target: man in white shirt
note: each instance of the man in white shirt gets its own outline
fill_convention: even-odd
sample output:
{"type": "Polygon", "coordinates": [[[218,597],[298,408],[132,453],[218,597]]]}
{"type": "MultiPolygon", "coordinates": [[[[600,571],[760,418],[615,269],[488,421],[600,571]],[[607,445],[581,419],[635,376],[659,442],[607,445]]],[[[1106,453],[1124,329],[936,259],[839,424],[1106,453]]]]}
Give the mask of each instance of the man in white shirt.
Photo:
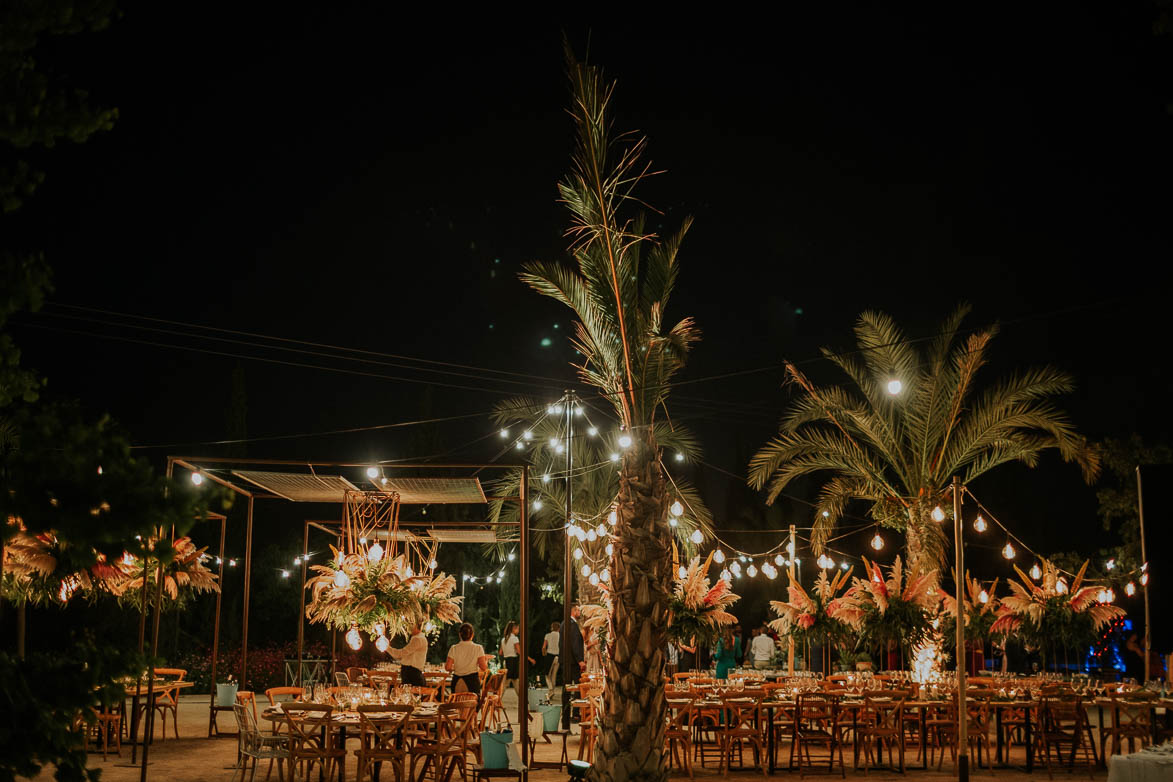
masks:
{"type": "Polygon", "coordinates": [[[392,647],[387,650],[390,655],[401,663],[401,683],[405,685],[420,686],[427,686],[422,675],[422,670],[426,663],[428,647],[426,638],[423,633],[421,625],[417,624],[411,628],[411,635],[406,645],[398,649],[392,647]]]}
{"type": "Polygon", "coordinates": [[[548,689],[553,690],[555,686],[559,665],[560,643],[560,622],[555,621],[551,625],[551,630],[544,636],[542,648],[543,659],[547,670],[546,677],[548,689]]]}
{"type": "Polygon", "coordinates": [[[751,652],[755,669],[764,669],[769,668],[774,654],[775,646],[775,642],[769,635],[765,628],[759,628],[751,643],[751,652]]]}

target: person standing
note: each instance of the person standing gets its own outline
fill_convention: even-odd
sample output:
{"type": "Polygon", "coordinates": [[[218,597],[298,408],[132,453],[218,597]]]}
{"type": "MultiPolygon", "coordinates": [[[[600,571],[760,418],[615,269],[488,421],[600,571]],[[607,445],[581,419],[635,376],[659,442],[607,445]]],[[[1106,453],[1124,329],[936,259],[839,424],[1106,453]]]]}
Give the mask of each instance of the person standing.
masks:
{"type": "Polygon", "coordinates": [[[697,642],[694,635],[688,645],[681,643],[679,646],[679,653],[678,670],[684,672],[697,670],[697,642]]]}
{"type": "Polygon", "coordinates": [[[759,628],[751,643],[750,653],[752,658],[753,667],[756,669],[764,669],[769,668],[774,655],[776,646],[774,641],[768,634],[764,628],[759,628]]]}
{"type": "Polygon", "coordinates": [[[585,667],[585,656],[584,641],[579,623],[580,611],[578,603],[574,603],[571,607],[571,620],[567,630],[573,666],[572,670],[563,672],[564,683],[569,684],[577,683],[578,678],[585,667]]]}
{"type": "Polygon", "coordinates": [[[487,656],[482,646],[473,642],[474,628],[470,623],[462,623],[458,631],[460,642],[450,647],[445,664],[445,669],[452,673],[452,692],[470,692],[480,694],[481,673],[487,671],[487,656]]]}
{"type": "Polygon", "coordinates": [[[426,663],[428,645],[420,624],[412,625],[410,638],[404,647],[397,649],[393,647],[388,649],[390,656],[400,662],[401,666],[401,684],[422,687],[427,685],[422,675],[422,670],[426,663]]]}
{"type": "Polygon", "coordinates": [[[715,678],[719,680],[727,680],[729,670],[736,667],[737,660],[740,655],[740,640],[734,636],[731,628],[726,628],[722,633],[717,643],[714,658],[716,662],[715,678]]]}
{"type": "Polygon", "coordinates": [[[519,671],[520,642],[517,632],[519,628],[519,623],[515,621],[509,621],[506,627],[499,651],[504,660],[506,668],[506,689],[512,684],[516,687],[519,671]]]}
{"type": "Polygon", "coordinates": [[[559,655],[561,636],[560,631],[561,623],[556,621],[551,623],[551,629],[544,637],[542,646],[543,664],[546,670],[546,678],[549,691],[556,687],[556,678],[559,667],[559,655]]]}

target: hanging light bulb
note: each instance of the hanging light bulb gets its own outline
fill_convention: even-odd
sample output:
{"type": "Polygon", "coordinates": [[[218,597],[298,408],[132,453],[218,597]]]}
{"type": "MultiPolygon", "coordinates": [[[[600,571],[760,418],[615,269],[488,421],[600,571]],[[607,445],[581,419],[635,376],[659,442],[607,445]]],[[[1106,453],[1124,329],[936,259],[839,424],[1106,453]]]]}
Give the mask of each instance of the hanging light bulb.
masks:
{"type": "Polygon", "coordinates": [[[714,560],[719,564],[725,562],[726,556],[722,550],[719,548],[714,551],[713,556],[714,560]]]}
{"type": "Polygon", "coordinates": [[[284,578],[288,578],[290,574],[288,570],[283,569],[282,571],[281,569],[281,577],[284,578]]]}
{"type": "Polygon", "coordinates": [[[978,601],[983,604],[988,603],[989,599],[989,593],[984,589],[978,594],[978,601]]]}
{"type": "Polygon", "coordinates": [[[193,472],[191,475],[191,481],[194,485],[198,486],[203,483],[203,476],[198,472],[193,472]]]}
{"type": "Polygon", "coordinates": [[[586,537],[589,542],[595,542],[598,538],[597,533],[593,529],[586,532],[586,537]]]}
{"type": "Polygon", "coordinates": [[[384,554],[384,548],[377,542],[368,550],[367,555],[368,561],[372,563],[376,563],[380,561],[384,554]]]}
{"type": "Polygon", "coordinates": [[[933,521],[938,522],[943,522],[945,518],[945,512],[940,506],[936,506],[931,512],[931,517],[933,521]]]}
{"type": "Polygon", "coordinates": [[[734,575],[739,577],[741,574],[741,566],[739,562],[735,560],[736,561],[731,562],[729,569],[734,573],[734,575]]]}
{"type": "Polygon", "coordinates": [[[678,567],[678,579],[683,580],[687,575],[687,568],[682,565],[678,567]]]}
{"type": "Polygon", "coordinates": [[[616,510],[611,510],[608,516],[608,523],[613,526],[617,523],[617,518],[618,518],[616,510]]]}
{"type": "Polygon", "coordinates": [[[1042,571],[1037,563],[1032,566],[1029,572],[1030,577],[1035,580],[1041,579],[1042,571]]]}
{"type": "Polygon", "coordinates": [[[1105,570],[1112,570],[1116,567],[1116,562],[1114,558],[1110,558],[1105,564],[1105,570]]]}
{"type": "Polygon", "coordinates": [[[597,436],[598,432],[597,427],[592,426],[587,429],[588,435],[592,437],[597,436]]]}
{"type": "Polygon", "coordinates": [[[902,382],[898,379],[892,379],[887,382],[886,387],[888,393],[894,396],[900,394],[903,388],[902,382]]]}
{"type": "Polygon", "coordinates": [[[566,526],[566,533],[568,538],[572,538],[575,537],[574,531],[575,527],[573,524],[566,526]]]}
{"type": "Polygon", "coordinates": [[[509,437],[509,433],[508,429],[504,428],[500,430],[500,437],[504,439],[509,437]]]}
{"type": "Polygon", "coordinates": [[[526,441],[530,441],[533,439],[533,435],[532,431],[527,430],[523,432],[522,438],[526,441]]]}
{"type": "Polygon", "coordinates": [[[606,582],[610,582],[611,574],[609,568],[605,568],[600,575],[602,581],[606,582]]]}
{"type": "Polygon", "coordinates": [[[589,577],[589,583],[593,586],[598,586],[600,579],[599,575],[596,573],[592,573],[589,577]]]}
{"type": "Polygon", "coordinates": [[[611,462],[618,462],[620,458],[619,454],[612,452],[609,457],[611,462]]]}
{"type": "Polygon", "coordinates": [[[385,654],[390,646],[389,640],[385,636],[381,635],[375,640],[375,646],[378,651],[385,654]]]}
{"type": "Polygon", "coordinates": [[[767,578],[771,580],[775,580],[778,574],[778,570],[774,567],[770,565],[770,569],[766,573],[767,578]]]}
{"type": "Polygon", "coordinates": [[[436,630],[436,625],[430,621],[426,621],[422,627],[422,630],[426,633],[431,633],[436,630]]]}
{"type": "Polygon", "coordinates": [[[1012,544],[1008,541],[1002,550],[1002,554],[1006,559],[1010,560],[1015,558],[1016,552],[1012,544]]]}
{"type": "Polygon", "coordinates": [[[560,455],[560,454],[564,453],[565,447],[561,444],[559,444],[554,447],[555,453],[560,455]]]}
{"type": "Polygon", "coordinates": [[[679,516],[683,515],[684,511],[684,507],[680,501],[676,499],[670,507],[670,512],[675,516],[679,516]]]}
{"type": "Polygon", "coordinates": [[[372,466],[366,469],[366,473],[369,479],[373,479],[379,476],[379,468],[372,466]]]}
{"type": "Polygon", "coordinates": [[[335,574],[333,580],[334,585],[339,588],[346,588],[350,583],[350,579],[347,573],[342,570],[338,570],[335,574]]]}
{"type": "Polygon", "coordinates": [[[691,533],[690,539],[693,543],[698,545],[702,543],[704,539],[702,532],[698,528],[691,533]]]}
{"type": "Polygon", "coordinates": [[[601,538],[607,536],[608,533],[605,527],[601,523],[595,529],[596,535],[601,538]]]}
{"type": "Polygon", "coordinates": [[[1131,581],[1126,584],[1125,588],[1125,592],[1127,596],[1134,596],[1136,592],[1136,586],[1134,582],[1131,581]]]}
{"type": "Polygon", "coordinates": [[[793,558],[795,553],[795,543],[791,542],[787,544],[786,549],[789,557],[793,558]]]}
{"type": "Polygon", "coordinates": [[[750,577],[756,577],[758,570],[754,564],[750,564],[747,569],[747,575],[750,577]]]}
{"type": "Polygon", "coordinates": [[[625,449],[631,446],[633,441],[629,434],[622,434],[618,439],[618,443],[620,447],[625,449]]]}
{"type": "Polygon", "coordinates": [[[1056,583],[1055,587],[1057,594],[1064,594],[1068,592],[1068,586],[1066,580],[1063,578],[1059,578],[1056,583]]]}
{"type": "Polygon", "coordinates": [[[516,558],[516,553],[512,551],[510,552],[509,552],[507,556],[507,560],[511,562],[515,560],[516,558]]]}
{"type": "Polygon", "coordinates": [[[345,635],[345,639],[349,647],[353,650],[358,651],[362,646],[363,642],[357,626],[352,626],[345,635]]]}
{"type": "Polygon", "coordinates": [[[1140,576],[1140,582],[1142,586],[1147,586],[1149,579],[1149,574],[1146,572],[1140,576]]]}
{"type": "Polygon", "coordinates": [[[429,563],[429,569],[434,570],[437,568],[438,564],[437,560],[433,559],[431,559],[429,563]]]}
{"type": "Polygon", "coordinates": [[[384,636],[386,633],[386,625],[382,622],[377,622],[372,628],[372,630],[376,636],[384,636]]]}
{"type": "Polygon", "coordinates": [[[774,559],[775,564],[780,567],[785,565],[785,558],[781,554],[777,554],[774,559]]]}
{"type": "Polygon", "coordinates": [[[873,549],[877,551],[882,550],[884,546],[884,541],[881,535],[877,532],[871,540],[870,544],[873,549]]]}
{"type": "Polygon", "coordinates": [[[613,556],[614,548],[612,543],[607,543],[605,547],[605,552],[608,557],[613,556]]]}
{"type": "Polygon", "coordinates": [[[524,446],[523,442],[519,441],[516,444],[516,449],[519,450],[523,450],[524,446]]]}
{"type": "Polygon", "coordinates": [[[978,515],[975,519],[973,524],[975,531],[980,533],[986,531],[988,527],[987,523],[982,515],[978,515]]]}
{"type": "Polygon", "coordinates": [[[551,476],[549,473],[545,473],[544,475],[543,473],[542,479],[543,483],[549,483],[551,480],[551,476]]]}
{"type": "Polygon", "coordinates": [[[675,455],[675,460],[678,462],[683,462],[685,458],[684,454],[678,451],[675,455]]]}
{"type": "Polygon", "coordinates": [[[591,567],[587,564],[583,564],[580,571],[583,577],[588,577],[591,573],[591,567]]]}
{"type": "Polygon", "coordinates": [[[732,575],[728,569],[723,569],[721,572],[719,578],[727,582],[732,582],[732,575]]]}
{"type": "Polygon", "coordinates": [[[576,548],[573,553],[574,560],[581,560],[583,556],[583,552],[580,548],[576,548]]]}
{"type": "Polygon", "coordinates": [[[674,516],[669,518],[668,522],[670,527],[674,528],[678,526],[679,520],[674,516]]]}
{"type": "Polygon", "coordinates": [[[533,511],[539,511],[542,509],[543,505],[542,501],[539,499],[535,499],[532,504],[533,511]]]}

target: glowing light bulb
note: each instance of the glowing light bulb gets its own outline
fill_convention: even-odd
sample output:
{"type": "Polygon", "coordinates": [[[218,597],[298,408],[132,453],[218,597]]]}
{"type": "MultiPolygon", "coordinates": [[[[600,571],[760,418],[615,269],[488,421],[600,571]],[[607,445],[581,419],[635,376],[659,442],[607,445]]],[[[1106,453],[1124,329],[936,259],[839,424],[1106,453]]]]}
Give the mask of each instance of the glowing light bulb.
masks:
{"type": "Polygon", "coordinates": [[[301,559],[302,558],[298,557],[294,559],[293,564],[296,566],[301,564],[301,559]]]}
{"type": "Polygon", "coordinates": [[[932,520],[936,522],[943,522],[946,516],[944,510],[940,506],[936,506],[931,512],[931,516],[932,520]]]}
{"type": "Polygon", "coordinates": [[[678,526],[679,520],[674,516],[669,518],[669,526],[674,528],[678,526]]]}
{"type": "Polygon", "coordinates": [[[600,523],[595,529],[596,535],[599,537],[605,537],[608,533],[605,527],[600,523]]]}
{"type": "Polygon", "coordinates": [[[720,574],[720,578],[728,582],[732,582],[732,575],[728,569],[723,569],[720,574]]]}
{"type": "Polygon", "coordinates": [[[438,564],[437,560],[433,559],[431,559],[429,563],[429,569],[433,570],[437,568],[438,564]]]}
{"type": "Polygon", "coordinates": [[[982,589],[978,596],[978,601],[983,604],[988,603],[989,599],[989,595],[987,591],[982,589]]]}
{"type": "Polygon", "coordinates": [[[389,640],[384,636],[380,634],[375,641],[375,646],[378,651],[385,654],[390,646],[389,640]]]}
{"type": "Polygon", "coordinates": [[[365,546],[367,543],[367,539],[364,537],[360,537],[359,541],[360,545],[361,545],[365,546]]]}
{"type": "Polygon", "coordinates": [[[613,544],[609,543],[605,546],[605,552],[607,556],[613,556],[614,550],[613,544]]]}
{"type": "Polygon", "coordinates": [[[894,396],[900,394],[903,389],[903,383],[898,379],[892,379],[887,382],[886,387],[888,393],[894,396]]]}
{"type": "Polygon", "coordinates": [[[566,533],[568,537],[573,538],[574,536],[574,529],[575,529],[574,525],[566,526],[566,533]]]}
{"type": "Polygon", "coordinates": [[[436,625],[433,622],[429,621],[422,626],[422,630],[426,633],[431,633],[436,629],[436,625]]]}
{"type": "Polygon", "coordinates": [[[611,574],[610,569],[606,568],[601,572],[601,579],[605,582],[609,582],[611,578],[611,574]]]}
{"type": "Polygon", "coordinates": [[[549,483],[551,479],[551,475],[549,473],[545,473],[544,475],[543,473],[542,479],[543,483],[549,483]]]}
{"type": "Polygon", "coordinates": [[[516,553],[511,551],[512,552],[509,552],[507,556],[507,560],[511,562],[515,560],[516,556],[516,553]]]}
{"type": "Polygon", "coordinates": [[[1060,577],[1056,583],[1055,587],[1057,594],[1064,594],[1068,592],[1068,586],[1066,580],[1060,577]]]}
{"type": "Polygon", "coordinates": [[[632,444],[632,439],[630,435],[624,434],[618,438],[618,443],[620,447],[625,449],[630,447],[632,444]]]}
{"type": "Polygon", "coordinates": [[[1041,579],[1042,572],[1037,563],[1032,566],[1029,572],[1030,577],[1035,580],[1041,579]]]}
{"type": "Polygon", "coordinates": [[[755,565],[751,564],[747,567],[747,575],[750,577],[756,577],[758,570],[755,565]]]}
{"type": "Polygon", "coordinates": [[[772,580],[776,579],[778,573],[777,569],[771,566],[769,570],[765,573],[768,579],[772,580]]]}
{"type": "Polygon", "coordinates": [[[670,507],[670,511],[673,515],[678,516],[683,515],[684,511],[684,507],[680,501],[676,500],[670,507]]]}
{"type": "Polygon", "coordinates": [[[576,548],[573,553],[574,560],[581,560],[583,556],[583,552],[580,548],[576,548]]]}
{"type": "Polygon", "coordinates": [[[617,523],[618,516],[617,515],[617,511],[613,510],[608,514],[608,523],[613,526],[617,523]]]}
{"type": "Polygon", "coordinates": [[[1002,555],[1007,559],[1014,559],[1016,555],[1016,552],[1013,546],[1010,542],[1007,542],[1005,546],[1002,550],[1002,555]]]}
{"type": "Polygon", "coordinates": [[[781,554],[775,555],[774,561],[777,566],[785,566],[785,558],[781,554]]]}
{"type": "Polygon", "coordinates": [[[540,511],[543,506],[543,502],[539,499],[535,499],[532,504],[533,511],[540,511]]]}
{"type": "Polygon", "coordinates": [[[379,562],[384,555],[384,548],[377,542],[372,546],[371,546],[367,553],[368,562],[374,563],[379,562]]]}
{"type": "Polygon", "coordinates": [[[591,573],[589,577],[589,583],[593,586],[598,586],[600,579],[599,575],[595,573],[591,573]]]}
{"type": "Polygon", "coordinates": [[[103,474],[103,469],[101,465],[100,464],[97,468],[97,472],[98,476],[103,474]]]}
{"type": "Polygon", "coordinates": [[[847,562],[842,562],[840,566],[842,568],[841,569],[845,570],[849,569],[849,566],[847,562]]]}
{"type": "Polygon", "coordinates": [[[357,626],[352,626],[350,630],[345,634],[345,639],[349,647],[353,650],[358,651],[362,646],[363,642],[357,626]]]}
{"type": "Polygon", "coordinates": [[[560,455],[560,454],[564,453],[565,447],[561,444],[559,444],[555,446],[555,453],[560,455]]]}
{"type": "Polygon", "coordinates": [[[678,462],[683,462],[685,458],[684,454],[678,451],[675,455],[675,460],[678,462]]]}
{"type": "Polygon", "coordinates": [[[281,577],[284,578],[288,578],[290,574],[288,570],[281,570],[281,577]]]}
{"type": "Polygon", "coordinates": [[[1131,596],[1135,595],[1136,591],[1136,587],[1135,583],[1130,581],[1126,584],[1125,589],[1126,595],[1131,596]]]}
{"type": "Polygon", "coordinates": [[[345,571],[340,570],[335,573],[333,580],[334,585],[339,588],[347,588],[350,584],[350,579],[348,575],[345,571]]]}
{"type": "Polygon", "coordinates": [[[231,567],[235,567],[236,565],[236,560],[234,559],[230,559],[229,562],[229,566],[231,567]]]}
{"type": "Polygon", "coordinates": [[[549,442],[549,445],[552,447],[558,446],[560,442],[559,437],[552,437],[549,442]]]}
{"type": "Polygon", "coordinates": [[[581,406],[577,405],[573,405],[573,414],[576,416],[581,416],[583,412],[581,406]]]}
{"type": "Polygon", "coordinates": [[[1105,570],[1112,570],[1116,567],[1116,562],[1114,558],[1108,560],[1105,564],[1105,570]]]}
{"type": "Polygon", "coordinates": [[[593,529],[588,531],[586,535],[587,541],[594,543],[598,538],[597,533],[593,529]]]}
{"type": "Polygon", "coordinates": [[[522,435],[523,440],[527,441],[531,441],[533,439],[533,435],[532,431],[526,430],[522,435]]]}
{"type": "Polygon", "coordinates": [[[524,446],[522,442],[518,441],[516,444],[516,449],[519,450],[523,450],[524,446]]]}
{"type": "Polygon", "coordinates": [[[678,569],[678,578],[681,580],[685,579],[687,575],[687,568],[681,564],[678,569]]]}
{"type": "Polygon", "coordinates": [[[556,404],[553,409],[555,414],[561,414],[564,410],[564,406],[561,404],[556,404]]]}
{"type": "Polygon", "coordinates": [[[503,438],[508,438],[509,434],[509,430],[504,428],[500,430],[500,437],[503,438]]]}
{"type": "Polygon", "coordinates": [[[377,636],[384,636],[386,632],[386,625],[382,622],[377,622],[372,628],[372,632],[377,636]]]}
{"type": "Polygon", "coordinates": [[[690,539],[693,543],[698,545],[702,543],[704,539],[702,532],[698,529],[691,534],[690,539]]]}
{"type": "Polygon", "coordinates": [[[598,432],[597,427],[592,426],[587,429],[588,435],[592,437],[597,436],[598,432]]]}
{"type": "Polygon", "coordinates": [[[591,568],[588,564],[584,564],[581,568],[580,572],[583,577],[588,577],[591,573],[591,568]]]}
{"type": "Polygon", "coordinates": [[[719,548],[714,551],[713,558],[718,564],[723,563],[727,557],[722,550],[719,548]]]}
{"type": "Polygon", "coordinates": [[[611,453],[609,457],[610,461],[614,462],[618,462],[620,458],[619,454],[617,453],[611,453]]]}
{"type": "Polygon", "coordinates": [[[873,549],[878,551],[883,549],[884,545],[884,541],[881,535],[877,532],[871,540],[870,544],[873,549]]]}
{"type": "Polygon", "coordinates": [[[980,533],[985,531],[988,527],[987,523],[984,518],[979,514],[975,519],[973,524],[975,531],[980,533]]]}
{"type": "Polygon", "coordinates": [[[379,476],[379,469],[373,466],[367,468],[366,471],[367,477],[373,479],[379,476]]]}
{"type": "Polygon", "coordinates": [[[202,475],[198,472],[193,472],[191,475],[191,481],[194,485],[198,486],[202,484],[204,479],[202,475]]]}
{"type": "Polygon", "coordinates": [[[825,511],[822,511],[822,516],[825,518],[831,517],[829,511],[825,511]]]}

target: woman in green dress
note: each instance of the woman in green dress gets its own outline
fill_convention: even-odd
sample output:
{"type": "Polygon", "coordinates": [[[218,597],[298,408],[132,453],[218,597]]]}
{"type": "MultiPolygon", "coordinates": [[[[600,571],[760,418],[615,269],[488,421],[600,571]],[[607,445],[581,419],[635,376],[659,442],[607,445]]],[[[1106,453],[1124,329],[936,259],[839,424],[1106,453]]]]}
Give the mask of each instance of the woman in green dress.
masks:
{"type": "Polygon", "coordinates": [[[715,679],[724,680],[728,678],[728,671],[736,666],[736,662],[741,656],[740,640],[733,635],[731,628],[726,627],[722,632],[718,641],[714,657],[716,664],[715,679]]]}

